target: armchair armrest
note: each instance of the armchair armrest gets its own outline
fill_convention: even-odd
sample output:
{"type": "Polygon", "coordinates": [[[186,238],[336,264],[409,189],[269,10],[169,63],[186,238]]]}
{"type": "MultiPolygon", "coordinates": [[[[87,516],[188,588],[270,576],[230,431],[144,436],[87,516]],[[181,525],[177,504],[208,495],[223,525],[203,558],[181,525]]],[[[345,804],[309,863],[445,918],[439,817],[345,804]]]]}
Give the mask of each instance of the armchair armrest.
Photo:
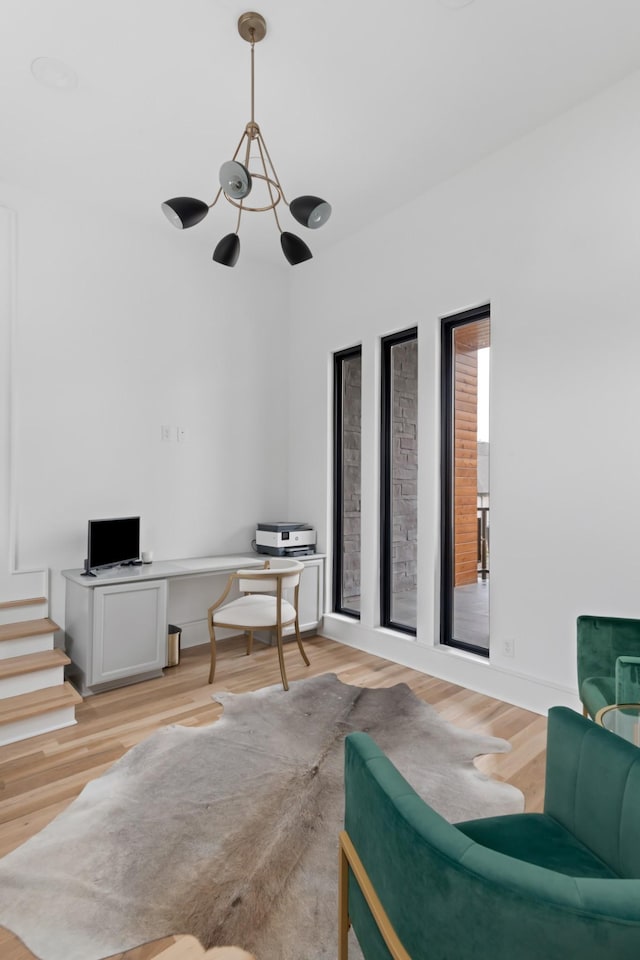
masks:
{"type": "Polygon", "coordinates": [[[640,657],[628,656],[617,657],[615,667],[615,681],[616,703],[621,704],[640,702],[640,657]]]}

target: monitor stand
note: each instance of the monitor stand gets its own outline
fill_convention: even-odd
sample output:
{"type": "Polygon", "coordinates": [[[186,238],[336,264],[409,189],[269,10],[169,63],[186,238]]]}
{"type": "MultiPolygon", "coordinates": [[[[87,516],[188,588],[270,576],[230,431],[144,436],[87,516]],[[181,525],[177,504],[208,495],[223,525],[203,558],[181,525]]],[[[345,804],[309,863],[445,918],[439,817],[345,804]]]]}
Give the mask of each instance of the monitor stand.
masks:
{"type": "Polygon", "coordinates": [[[81,576],[87,576],[96,577],[97,575],[96,573],[92,572],[88,566],[88,559],[85,559],[84,564],[85,568],[81,576]]]}

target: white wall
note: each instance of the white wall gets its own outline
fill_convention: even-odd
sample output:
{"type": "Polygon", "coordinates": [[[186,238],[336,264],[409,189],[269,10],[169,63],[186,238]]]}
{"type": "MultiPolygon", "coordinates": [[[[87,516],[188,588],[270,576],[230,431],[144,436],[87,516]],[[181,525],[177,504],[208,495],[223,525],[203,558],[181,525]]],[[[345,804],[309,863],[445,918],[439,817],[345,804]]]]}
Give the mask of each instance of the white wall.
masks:
{"type": "MultiPolygon", "coordinates": [[[[33,196],[25,190],[0,184],[0,203],[14,209],[17,226],[17,298],[14,327],[12,468],[17,482],[10,496],[3,485],[0,600],[22,595],[18,578],[7,576],[8,514],[16,515],[16,569],[51,568],[51,616],[64,624],[64,587],[60,569],[81,566],[85,555],[87,518],[139,514],[142,519],[142,547],[154,549],[156,559],[248,550],[257,519],[283,514],[287,499],[286,441],[288,417],[286,385],[277,375],[286,329],[287,297],[281,271],[243,260],[231,271],[210,260],[217,236],[203,225],[201,237],[173,230],[158,211],[157,221],[119,220],[106,208],[90,208],[82,198],[33,196]],[[187,442],[160,442],[160,425],[184,426],[187,442]]],[[[0,441],[8,453],[7,398],[4,389],[0,441]]],[[[9,308],[2,311],[3,345],[7,337],[9,308]]]]}
{"type": "MultiPolygon", "coordinates": [[[[640,408],[640,380],[637,376],[640,236],[640,76],[634,77],[414,201],[377,225],[292,271],[251,263],[243,257],[234,271],[212,265],[209,241],[196,231],[176,232],[163,221],[124,221],[78,197],[40,197],[0,183],[0,204],[17,211],[16,302],[11,391],[3,379],[0,395],[0,509],[0,599],[24,595],[25,577],[8,577],[7,569],[51,568],[52,616],[64,622],[62,568],[82,564],[88,517],[141,513],[144,545],[161,557],[245,549],[257,518],[285,515],[317,524],[320,549],[329,549],[331,351],[363,342],[363,616],[360,625],[327,616],[325,633],[469,686],[540,709],[554,702],[575,703],[575,617],[584,612],[640,616],[637,412],[640,408]],[[492,306],[492,498],[491,663],[437,647],[439,444],[439,317],[489,300],[492,306]],[[378,629],[378,356],[380,335],[418,324],[420,361],[419,628],[417,641],[378,629]],[[187,443],[160,443],[162,423],[187,428],[187,443]],[[280,374],[289,313],[290,357],[288,384],[280,374]],[[515,639],[515,658],[501,656],[502,639],[515,639]],[[9,404],[15,428],[9,450],[9,404]],[[13,542],[8,517],[16,519],[13,542]]],[[[6,349],[11,310],[5,291],[0,301],[0,347],[6,349]]]]}
{"type": "Polygon", "coordinates": [[[327,438],[330,430],[331,352],[360,341],[363,345],[363,612],[360,624],[333,615],[325,618],[325,633],[353,644],[497,696],[538,709],[560,702],[575,704],[575,619],[581,613],[640,617],[640,445],[637,441],[640,404],[640,75],[636,75],[420,198],[324,255],[312,275],[292,275],[292,357],[305,359],[291,379],[291,514],[318,524],[322,547],[330,547],[330,460],[328,442],[319,442],[315,458],[297,456],[302,437],[327,438]],[[492,325],[491,446],[492,547],[490,663],[438,647],[439,357],[439,318],[490,300],[492,325]],[[378,521],[378,357],[380,336],[416,324],[419,329],[419,595],[417,640],[378,629],[377,525],[378,521]],[[515,657],[500,654],[503,639],[515,639],[515,657]]]}

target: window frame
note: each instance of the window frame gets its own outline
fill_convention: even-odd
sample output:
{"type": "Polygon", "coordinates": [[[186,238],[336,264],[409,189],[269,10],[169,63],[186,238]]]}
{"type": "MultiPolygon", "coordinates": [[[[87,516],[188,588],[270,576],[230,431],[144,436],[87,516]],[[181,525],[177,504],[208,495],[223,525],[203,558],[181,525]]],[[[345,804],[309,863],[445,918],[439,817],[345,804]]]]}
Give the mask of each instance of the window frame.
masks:
{"type": "Polygon", "coordinates": [[[393,620],[391,616],[392,608],[393,577],[393,556],[392,447],[393,409],[392,384],[392,357],[393,347],[414,340],[418,343],[418,327],[414,326],[406,330],[381,338],[381,380],[380,461],[380,616],[381,626],[408,634],[415,637],[417,633],[417,628],[393,620]]]}
{"type": "Polygon", "coordinates": [[[332,611],[359,621],[361,616],[360,612],[343,606],[344,544],[344,446],[343,413],[344,361],[358,357],[362,360],[362,345],[360,344],[334,353],[333,378],[333,521],[332,611]]]}
{"type": "Polygon", "coordinates": [[[454,329],[478,321],[491,319],[490,302],[486,304],[442,318],[441,328],[441,498],[440,577],[440,628],[439,641],[441,645],[458,649],[486,658],[490,657],[490,650],[462,640],[457,640],[453,635],[454,604],[455,516],[453,473],[455,415],[453,399],[454,377],[453,359],[454,329]]]}

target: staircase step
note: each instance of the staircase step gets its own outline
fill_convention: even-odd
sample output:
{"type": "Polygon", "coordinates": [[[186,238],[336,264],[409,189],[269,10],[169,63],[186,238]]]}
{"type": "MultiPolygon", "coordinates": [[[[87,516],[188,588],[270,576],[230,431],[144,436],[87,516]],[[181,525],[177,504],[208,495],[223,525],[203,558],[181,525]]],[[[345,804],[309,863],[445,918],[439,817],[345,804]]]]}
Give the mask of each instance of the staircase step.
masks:
{"type": "Polygon", "coordinates": [[[45,617],[36,620],[20,621],[12,623],[0,625],[0,642],[17,639],[21,639],[33,636],[45,635],[60,630],[59,626],[49,618],[45,617]]]}
{"type": "Polygon", "coordinates": [[[36,620],[15,622],[8,624],[0,625],[0,660],[53,649],[54,643],[53,632],[59,629],[55,623],[47,618],[36,620]]]}
{"type": "Polygon", "coordinates": [[[4,610],[12,608],[16,608],[33,605],[45,604],[47,601],[47,597],[38,597],[36,598],[30,598],[21,600],[1,601],[0,604],[0,610],[4,610]]]}
{"type": "Polygon", "coordinates": [[[21,675],[65,666],[71,662],[70,658],[60,649],[52,649],[44,651],[4,659],[0,660],[0,680],[21,675]]]}
{"type": "Polygon", "coordinates": [[[75,705],[82,702],[82,698],[69,682],[64,684],[0,700],[0,745],[4,745],[75,724],[75,705]]]}
{"type": "Polygon", "coordinates": [[[24,621],[38,617],[46,616],[48,612],[48,601],[46,597],[36,597],[22,600],[13,600],[0,602],[0,625],[15,621],[24,621]]]}
{"type": "Polygon", "coordinates": [[[0,701],[0,725],[42,714],[63,707],[73,706],[82,702],[82,698],[68,681],[57,686],[10,698],[0,701]]]}

